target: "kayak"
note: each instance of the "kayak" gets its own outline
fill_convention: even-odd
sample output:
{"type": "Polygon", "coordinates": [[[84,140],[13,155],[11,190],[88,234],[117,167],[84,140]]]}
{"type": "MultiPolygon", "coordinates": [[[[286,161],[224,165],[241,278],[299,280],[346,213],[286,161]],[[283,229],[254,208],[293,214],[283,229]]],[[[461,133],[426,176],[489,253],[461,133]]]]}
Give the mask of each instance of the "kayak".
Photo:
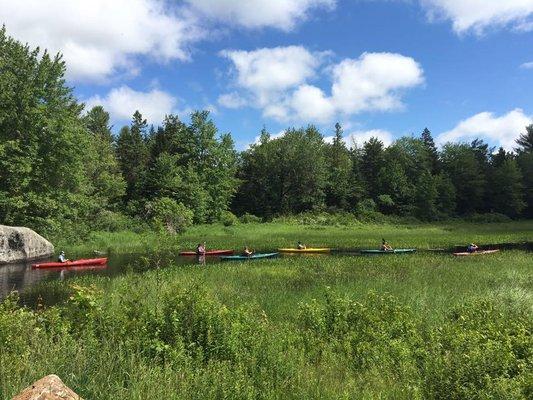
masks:
{"type": "Polygon", "coordinates": [[[278,251],[284,253],[327,253],[331,252],[331,248],[307,248],[303,249],[293,248],[279,248],[278,251]]]}
{"type": "Polygon", "coordinates": [[[399,254],[412,253],[416,252],[416,249],[396,249],[388,251],[382,250],[369,249],[367,250],[360,250],[361,254],[399,254]]]}
{"type": "Polygon", "coordinates": [[[33,268],[54,268],[61,267],[66,268],[64,267],[86,266],[103,265],[107,263],[108,258],[94,258],[90,259],[81,259],[73,261],[59,262],[49,262],[33,264],[32,265],[33,268]]]}
{"type": "Polygon", "coordinates": [[[250,255],[252,256],[236,255],[226,256],[222,256],[219,258],[223,261],[230,261],[234,260],[237,261],[242,260],[263,259],[271,258],[275,257],[279,254],[277,253],[259,253],[255,254],[250,255]]]}
{"type": "Polygon", "coordinates": [[[203,254],[198,254],[194,251],[183,251],[178,254],[181,256],[193,256],[202,255],[209,256],[226,255],[230,255],[234,253],[234,251],[232,250],[211,250],[207,251],[203,254]]]}
{"type": "Polygon", "coordinates": [[[67,270],[71,272],[88,271],[93,271],[104,270],[108,268],[107,264],[102,264],[104,265],[93,265],[71,266],[67,267],[69,268],[61,267],[48,267],[47,266],[46,271],[62,271],[67,270]]]}
{"type": "Polygon", "coordinates": [[[487,250],[472,252],[457,252],[452,254],[455,256],[470,256],[488,254],[492,254],[500,251],[497,249],[494,250],[487,250]]]}

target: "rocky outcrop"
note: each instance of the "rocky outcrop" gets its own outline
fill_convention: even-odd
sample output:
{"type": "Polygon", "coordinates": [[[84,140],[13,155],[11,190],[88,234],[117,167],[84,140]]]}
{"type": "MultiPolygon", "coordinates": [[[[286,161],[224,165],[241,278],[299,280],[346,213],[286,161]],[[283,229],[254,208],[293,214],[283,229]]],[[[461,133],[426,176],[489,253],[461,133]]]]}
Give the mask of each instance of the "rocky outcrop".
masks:
{"type": "Polygon", "coordinates": [[[37,381],[32,385],[25,389],[19,394],[11,400],[84,400],[80,397],[63,383],[59,377],[55,375],[49,375],[37,381]]]}
{"type": "Polygon", "coordinates": [[[11,227],[0,224],[0,264],[34,259],[49,256],[54,253],[54,247],[50,242],[29,228],[21,227],[11,227]]]}

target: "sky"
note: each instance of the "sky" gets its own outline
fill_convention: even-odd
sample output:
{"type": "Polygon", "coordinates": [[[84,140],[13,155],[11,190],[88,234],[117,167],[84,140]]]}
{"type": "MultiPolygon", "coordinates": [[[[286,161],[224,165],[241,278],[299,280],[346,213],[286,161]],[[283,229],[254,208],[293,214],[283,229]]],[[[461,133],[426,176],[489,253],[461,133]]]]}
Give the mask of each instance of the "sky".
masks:
{"type": "Polygon", "coordinates": [[[325,137],[332,136],[336,122],[341,123],[347,144],[360,143],[375,135],[387,144],[400,136],[417,135],[427,126],[439,145],[449,141],[470,141],[478,137],[492,145],[512,149],[516,138],[533,119],[533,0],[139,0],[0,0],[0,23],[5,24],[8,34],[31,45],[62,53],[67,65],[67,81],[78,98],[89,106],[102,105],[110,113],[115,130],[126,124],[137,109],[154,125],[160,124],[166,114],[178,114],[185,122],[193,109],[208,109],[221,133],[230,132],[240,150],[255,141],[264,126],[272,135],[278,135],[289,127],[316,125],[325,137]]]}

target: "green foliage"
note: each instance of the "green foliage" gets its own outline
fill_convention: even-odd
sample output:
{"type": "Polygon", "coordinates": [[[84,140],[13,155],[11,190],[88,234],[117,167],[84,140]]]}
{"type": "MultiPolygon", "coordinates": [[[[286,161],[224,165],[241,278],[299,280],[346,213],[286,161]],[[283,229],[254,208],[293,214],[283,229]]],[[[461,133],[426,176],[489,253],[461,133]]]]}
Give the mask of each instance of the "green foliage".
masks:
{"type": "Polygon", "coordinates": [[[233,226],[239,223],[239,218],[229,211],[223,211],[221,216],[221,220],[220,220],[224,226],[233,226]]]}
{"type": "Polygon", "coordinates": [[[479,214],[475,213],[466,217],[465,220],[470,222],[477,223],[502,223],[509,222],[512,220],[508,216],[503,214],[497,213],[489,213],[479,214]]]}
{"type": "Polygon", "coordinates": [[[256,215],[261,215],[268,218],[278,214],[298,213],[323,206],[325,196],[325,184],[327,173],[324,152],[324,143],[321,135],[312,125],[305,129],[286,131],[284,135],[275,139],[271,139],[268,133],[264,131],[259,142],[243,153],[241,169],[238,177],[243,183],[234,202],[234,209],[238,212],[250,212],[256,215]]]}
{"type": "Polygon", "coordinates": [[[261,223],[262,221],[262,219],[261,218],[254,215],[253,214],[245,213],[239,218],[240,222],[245,224],[252,223],[261,223]]]}
{"type": "Polygon", "coordinates": [[[183,232],[192,225],[193,219],[193,212],[181,203],[179,203],[172,199],[167,197],[159,197],[146,204],[146,209],[148,217],[152,220],[155,228],[159,230],[165,230],[170,233],[178,233],[183,232]]]}

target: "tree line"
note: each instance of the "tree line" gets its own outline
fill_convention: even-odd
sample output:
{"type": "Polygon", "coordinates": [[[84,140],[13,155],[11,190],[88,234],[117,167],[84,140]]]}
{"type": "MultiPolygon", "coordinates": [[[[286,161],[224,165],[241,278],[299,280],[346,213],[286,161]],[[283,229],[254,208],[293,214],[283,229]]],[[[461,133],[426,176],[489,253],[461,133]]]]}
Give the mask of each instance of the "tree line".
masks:
{"type": "Polygon", "coordinates": [[[266,130],[262,131],[258,142],[241,152],[237,152],[230,134],[220,134],[206,110],[192,113],[189,124],[181,121],[177,115],[168,115],[160,126],[149,126],[139,111],[135,112],[130,123],[114,135],[108,114],[100,105],[86,111],[64,80],[66,66],[60,55],[54,56],[14,40],[1,28],[0,33],[0,205],[0,220],[5,224],[30,226],[45,232],[58,232],[127,227],[134,220],[170,230],[179,230],[193,223],[211,223],[238,215],[251,214],[265,219],[308,211],[344,211],[360,213],[376,212],[432,220],[476,213],[501,213],[513,218],[533,216],[533,125],[518,133],[516,151],[495,150],[481,140],[470,143],[448,143],[438,150],[427,128],[417,137],[402,137],[387,147],[376,137],[359,146],[348,146],[343,139],[342,127],[337,123],[333,140],[327,143],[317,127],[289,129],[280,138],[272,138],[266,130]]]}

